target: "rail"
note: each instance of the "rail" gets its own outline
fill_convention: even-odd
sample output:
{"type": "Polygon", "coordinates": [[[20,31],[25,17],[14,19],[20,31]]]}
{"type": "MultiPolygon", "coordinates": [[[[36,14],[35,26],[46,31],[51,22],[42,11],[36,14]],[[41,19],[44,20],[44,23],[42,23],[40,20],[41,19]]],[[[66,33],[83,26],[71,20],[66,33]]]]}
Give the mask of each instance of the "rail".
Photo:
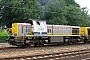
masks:
{"type": "Polygon", "coordinates": [[[51,59],[57,59],[55,58],[60,59],[63,57],[67,57],[81,55],[86,54],[90,54],[90,49],[85,49],[83,50],[73,51],[65,52],[61,52],[48,54],[36,55],[32,55],[22,56],[12,57],[4,58],[0,58],[0,60],[6,60],[17,59],[15,60],[20,59],[27,59],[34,60],[38,60],[51,59]]]}

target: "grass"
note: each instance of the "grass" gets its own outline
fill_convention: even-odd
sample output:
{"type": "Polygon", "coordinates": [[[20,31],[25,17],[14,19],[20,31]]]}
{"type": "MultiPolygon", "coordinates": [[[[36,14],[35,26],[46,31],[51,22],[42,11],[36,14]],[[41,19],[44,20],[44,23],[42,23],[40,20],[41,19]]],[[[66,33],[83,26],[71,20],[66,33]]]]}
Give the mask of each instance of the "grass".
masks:
{"type": "Polygon", "coordinates": [[[0,42],[2,42],[6,41],[6,40],[8,37],[8,33],[3,31],[4,30],[0,29],[0,42]]]}

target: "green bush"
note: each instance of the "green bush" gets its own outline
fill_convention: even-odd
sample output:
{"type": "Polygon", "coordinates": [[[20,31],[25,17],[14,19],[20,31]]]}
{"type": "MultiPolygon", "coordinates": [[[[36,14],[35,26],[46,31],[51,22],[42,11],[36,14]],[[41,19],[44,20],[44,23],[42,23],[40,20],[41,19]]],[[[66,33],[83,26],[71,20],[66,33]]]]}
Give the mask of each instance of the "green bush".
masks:
{"type": "Polygon", "coordinates": [[[0,42],[6,41],[6,40],[8,37],[8,33],[3,31],[3,30],[0,29],[0,42]]]}

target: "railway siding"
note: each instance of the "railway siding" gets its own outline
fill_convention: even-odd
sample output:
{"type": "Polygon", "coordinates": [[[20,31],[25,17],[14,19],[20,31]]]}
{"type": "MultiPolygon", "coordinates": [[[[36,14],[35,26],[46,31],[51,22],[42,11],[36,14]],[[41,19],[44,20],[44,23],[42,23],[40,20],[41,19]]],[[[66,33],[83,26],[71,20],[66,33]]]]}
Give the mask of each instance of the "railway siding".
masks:
{"type": "Polygon", "coordinates": [[[16,48],[12,49],[14,48],[10,49],[6,50],[7,49],[1,49],[0,52],[0,59],[3,58],[13,57],[20,56],[25,56],[30,55],[28,56],[37,55],[45,54],[58,53],[72,51],[74,51],[82,49],[90,49],[90,44],[81,44],[79,45],[75,45],[63,46],[59,46],[45,47],[37,47],[23,48],[16,48]]]}
{"type": "Polygon", "coordinates": [[[42,60],[43,59],[57,59],[55,58],[61,59],[62,57],[66,58],[64,57],[68,58],[69,56],[69,58],[74,57],[77,55],[79,55],[79,56],[87,54],[87,53],[90,54],[90,49],[85,49],[83,50],[72,51],[62,52],[55,53],[45,54],[36,55],[32,55],[20,56],[14,57],[2,58],[3,59],[9,59],[7,60],[12,59],[18,59],[25,58],[23,59],[29,58],[33,60],[34,59],[42,60]]]}

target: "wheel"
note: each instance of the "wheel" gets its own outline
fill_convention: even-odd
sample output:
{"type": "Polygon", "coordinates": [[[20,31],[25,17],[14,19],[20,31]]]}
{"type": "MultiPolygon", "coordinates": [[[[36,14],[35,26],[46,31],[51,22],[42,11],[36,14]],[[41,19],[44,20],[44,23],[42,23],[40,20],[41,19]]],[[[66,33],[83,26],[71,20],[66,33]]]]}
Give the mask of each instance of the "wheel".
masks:
{"type": "Polygon", "coordinates": [[[34,43],[35,48],[37,45],[37,43],[34,43]]]}
{"type": "Polygon", "coordinates": [[[84,43],[87,43],[88,40],[86,36],[84,39],[84,43]]]}
{"type": "Polygon", "coordinates": [[[65,39],[64,42],[65,45],[69,45],[69,39],[65,39]]]}
{"type": "Polygon", "coordinates": [[[44,44],[39,44],[39,46],[44,46],[44,44]]]}
{"type": "Polygon", "coordinates": [[[18,45],[18,48],[25,48],[27,46],[22,45],[18,45]]]}

